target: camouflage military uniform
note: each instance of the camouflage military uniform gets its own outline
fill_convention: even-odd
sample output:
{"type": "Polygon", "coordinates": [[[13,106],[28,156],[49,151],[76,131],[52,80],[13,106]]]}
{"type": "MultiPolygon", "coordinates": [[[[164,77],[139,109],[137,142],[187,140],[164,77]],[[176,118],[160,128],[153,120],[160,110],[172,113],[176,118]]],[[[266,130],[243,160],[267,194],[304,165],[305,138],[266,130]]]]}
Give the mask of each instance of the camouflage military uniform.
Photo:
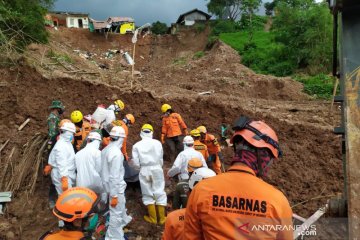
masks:
{"type": "Polygon", "coordinates": [[[179,182],[176,187],[173,199],[173,202],[172,206],[174,210],[175,209],[185,208],[187,203],[188,196],[187,194],[189,190],[189,187],[188,180],[183,180],[179,182]]]}
{"type": "Polygon", "coordinates": [[[48,128],[48,138],[49,136],[48,148],[50,149],[54,146],[56,142],[56,138],[59,133],[59,126],[60,120],[59,116],[51,112],[47,120],[48,128]]]}

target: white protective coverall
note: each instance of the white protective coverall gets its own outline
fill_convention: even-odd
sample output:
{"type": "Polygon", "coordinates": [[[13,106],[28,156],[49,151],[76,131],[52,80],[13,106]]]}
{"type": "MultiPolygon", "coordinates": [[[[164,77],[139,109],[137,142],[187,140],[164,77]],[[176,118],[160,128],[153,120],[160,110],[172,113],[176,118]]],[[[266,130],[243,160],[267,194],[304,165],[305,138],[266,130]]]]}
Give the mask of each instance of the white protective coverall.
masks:
{"type": "Polygon", "coordinates": [[[106,110],[107,110],[106,118],[105,119],[103,125],[107,125],[112,123],[112,122],[116,120],[115,111],[115,107],[114,105],[110,105],[106,110]]]}
{"type": "Polygon", "coordinates": [[[124,238],[123,227],[127,225],[132,219],[132,217],[127,215],[126,210],[125,204],[126,202],[124,193],[126,188],[126,183],[124,180],[124,169],[123,165],[124,157],[120,150],[123,142],[123,138],[119,138],[119,140],[115,141],[111,141],[106,148],[102,150],[101,155],[102,167],[101,176],[105,190],[111,197],[118,197],[118,203],[115,208],[111,207],[109,202],[110,214],[109,226],[107,230],[105,240],[123,240],[124,238]]]}
{"type": "Polygon", "coordinates": [[[140,134],[142,140],[138,142],[133,146],[132,153],[132,158],[131,162],[134,167],[140,169],[139,178],[142,194],[142,199],[143,203],[147,206],[153,204],[157,205],[166,206],[167,204],[167,197],[165,191],[165,183],[163,169],[162,170],[163,162],[163,150],[161,142],[152,138],[154,133],[150,132],[148,133],[142,132],[140,134]]]}
{"type": "Polygon", "coordinates": [[[85,148],[76,153],[75,158],[77,172],[76,183],[77,187],[85,187],[90,189],[99,194],[104,193],[102,181],[100,174],[101,170],[101,151],[99,150],[100,144],[100,140],[94,140],[87,144],[85,148]]]}
{"type": "Polygon", "coordinates": [[[179,180],[185,180],[189,179],[188,168],[188,161],[193,158],[197,158],[201,160],[203,164],[203,167],[207,167],[206,161],[201,153],[197,151],[192,147],[190,147],[184,144],[184,150],[178,154],[178,155],[173,164],[172,168],[168,171],[167,175],[170,177],[174,177],[175,175],[179,174],[179,180]]]}
{"type": "Polygon", "coordinates": [[[53,184],[54,184],[59,196],[63,192],[61,178],[66,176],[68,179],[68,189],[75,185],[76,175],[75,154],[73,146],[71,142],[73,138],[73,133],[68,131],[64,131],[64,132],[60,134],[60,138],[56,143],[49,156],[48,164],[52,166],[51,176],[53,184]]]}

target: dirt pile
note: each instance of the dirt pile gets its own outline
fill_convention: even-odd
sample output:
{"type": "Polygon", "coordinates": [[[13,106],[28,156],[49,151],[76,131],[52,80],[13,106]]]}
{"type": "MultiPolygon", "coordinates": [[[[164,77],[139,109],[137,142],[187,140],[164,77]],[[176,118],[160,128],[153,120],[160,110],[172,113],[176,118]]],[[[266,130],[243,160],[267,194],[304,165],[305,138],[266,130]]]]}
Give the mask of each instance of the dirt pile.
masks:
{"type": "MultiPolygon", "coordinates": [[[[130,153],[132,144],[140,139],[139,132],[141,125],[147,122],[154,126],[156,139],[160,134],[160,107],[162,103],[167,102],[182,115],[190,129],[200,125],[206,125],[210,132],[220,135],[220,124],[225,123],[231,125],[237,117],[244,114],[256,119],[263,119],[278,132],[280,142],[285,156],[274,164],[266,181],[275,185],[287,195],[292,205],[319,195],[328,196],[341,191],[343,182],[341,162],[340,139],[332,134],[332,127],[338,120],[338,112],[329,114],[327,102],[311,101],[301,92],[302,86],[293,80],[255,74],[250,70],[240,64],[240,60],[235,51],[220,42],[209,51],[205,51],[207,34],[191,31],[179,36],[147,36],[141,39],[137,47],[139,54],[136,58],[137,67],[141,72],[141,77],[136,77],[134,88],[130,91],[128,66],[124,66],[122,70],[114,70],[116,64],[110,65],[110,69],[101,69],[89,60],[81,58],[74,49],[94,52],[99,56],[109,49],[130,49],[131,45],[129,36],[104,38],[83,31],[62,29],[58,32],[53,33],[50,47],[36,46],[27,53],[26,62],[20,67],[9,69],[0,69],[1,80],[0,97],[0,130],[4,133],[0,137],[1,144],[10,138],[10,143],[2,152],[1,159],[6,158],[14,145],[20,147],[38,132],[46,134],[46,119],[48,115],[48,106],[53,99],[60,99],[66,107],[65,117],[78,108],[85,114],[93,112],[97,104],[103,103],[108,104],[119,97],[126,103],[126,112],[133,113],[137,121],[130,131],[128,149],[130,153]],[[51,49],[59,54],[66,54],[73,60],[68,66],[87,71],[95,71],[100,74],[63,73],[67,70],[45,53],[51,49]],[[16,128],[27,118],[31,118],[31,122],[19,133],[16,128]],[[193,55],[202,50],[205,56],[198,58],[193,55]],[[211,91],[210,95],[198,95],[205,91],[211,91]],[[197,36],[202,40],[198,42],[193,40],[197,36]]],[[[15,235],[15,239],[36,239],[44,232],[56,226],[56,221],[47,207],[47,195],[49,179],[39,176],[34,195],[28,196],[25,188],[16,193],[12,203],[8,205],[7,215],[0,218],[0,240],[10,231],[15,235]]],[[[134,232],[131,237],[141,236],[146,239],[158,239],[163,228],[148,225],[141,219],[144,213],[139,192],[129,190],[127,194],[127,205],[129,213],[134,216],[136,222],[129,228],[134,232]]],[[[327,197],[295,207],[294,212],[304,217],[308,217],[326,202],[327,197]]],[[[225,148],[224,152],[227,163],[231,161],[231,148],[225,148]]],[[[121,56],[115,55],[116,61],[120,60],[121,56]]],[[[113,59],[103,59],[106,64],[113,59]]],[[[100,61],[95,55],[93,61],[100,61]]],[[[167,161],[166,168],[171,165],[167,161]]]]}

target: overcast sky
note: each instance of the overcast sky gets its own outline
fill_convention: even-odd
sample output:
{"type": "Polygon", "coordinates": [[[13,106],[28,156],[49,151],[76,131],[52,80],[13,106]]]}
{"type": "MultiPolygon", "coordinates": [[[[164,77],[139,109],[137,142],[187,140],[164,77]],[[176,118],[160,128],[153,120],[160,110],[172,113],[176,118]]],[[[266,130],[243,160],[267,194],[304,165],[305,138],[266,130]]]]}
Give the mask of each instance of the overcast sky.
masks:
{"type": "Polygon", "coordinates": [[[126,0],[128,1],[122,0],[56,0],[54,7],[54,10],[59,11],[68,11],[89,13],[91,18],[98,20],[105,20],[110,16],[118,16],[131,17],[135,19],[137,25],[141,25],[147,23],[147,22],[152,23],[159,20],[168,24],[175,22],[180,14],[191,10],[195,8],[207,12],[206,4],[209,0],[126,0]]]}

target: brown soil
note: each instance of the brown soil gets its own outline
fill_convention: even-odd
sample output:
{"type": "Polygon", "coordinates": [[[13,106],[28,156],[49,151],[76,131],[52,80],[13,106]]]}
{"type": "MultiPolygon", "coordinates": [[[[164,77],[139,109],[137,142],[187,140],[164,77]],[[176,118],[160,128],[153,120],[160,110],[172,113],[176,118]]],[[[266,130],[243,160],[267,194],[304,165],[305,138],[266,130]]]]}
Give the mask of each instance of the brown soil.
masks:
{"type": "MultiPolygon", "coordinates": [[[[32,45],[19,67],[0,69],[1,80],[0,97],[0,132],[7,133],[0,136],[1,144],[9,138],[10,142],[1,154],[1,163],[8,156],[12,146],[22,147],[36,132],[46,133],[46,121],[49,103],[54,99],[60,99],[66,107],[66,117],[75,109],[79,109],[85,114],[93,112],[97,104],[102,103],[109,104],[115,99],[121,98],[126,104],[126,111],[134,114],[137,122],[130,130],[128,150],[130,152],[132,144],[139,140],[138,132],[142,124],[146,122],[153,124],[158,139],[161,121],[159,109],[162,103],[167,102],[181,114],[190,128],[205,124],[209,131],[219,136],[222,122],[231,125],[238,116],[244,114],[254,118],[264,120],[277,131],[284,154],[282,158],[274,164],[266,180],[280,189],[288,196],[291,205],[295,204],[319,195],[326,196],[342,192],[343,176],[341,162],[340,139],[332,133],[332,128],[339,122],[339,110],[329,113],[329,102],[313,100],[302,93],[302,85],[289,78],[279,78],[256,74],[242,65],[239,56],[229,47],[222,43],[217,43],[199,59],[194,59],[194,53],[205,50],[208,32],[198,33],[188,30],[177,36],[147,36],[140,38],[137,46],[136,69],[141,72],[141,76],[135,76],[134,88],[130,90],[130,70],[117,54],[113,59],[104,59],[102,54],[109,49],[123,49],[130,52],[132,48],[130,36],[110,36],[106,39],[88,32],[71,29],[61,29],[56,32],[51,32],[51,40],[48,46],[32,45]],[[65,73],[66,69],[48,56],[49,48],[58,54],[66,54],[72,59],[72,63],[63,63],[73,71],[81,69],[99,74],[65,73]],[[98,54],[90,60],[85,60],[78,56],[74,49],[98,54]],[[16,128],[29,116],[32,121],[19,133],[16,128]],[[100,62],[109,66],[108,70],[99,69],[96,64],[100,62]],[[210,95],[197,95],[205,91],[212,91],[210,95]]],[[[34,195],[27,196],[25,188],[16,193],[11,204],[7,204],[7,214],[0,218],[0,239],[5,239],[11,230],[15,235],[15,239],[37,239],[43,232],[56,227],[56,221],[47,207],[47,195],[49,180],[40,175],[34,195]]],[[[141,236],[145,239],[158,239],[161,235],[162,228],[150,226],[141,219],[146,210],[142,206],[140,193],[129,190],[127,194],[127,204],[129,213],[134,216],[135,222],[129,227],[134,233],[130,236],[141,236]]],[[[327,197],[295,207],[294,212],[304,217],[308,217],[325,204],[327,197]]],[[[231,148],[225,148],[224,153],[228,164],[231,160],[231,148]]],[[[170,167],[170,163],[166,162],[166,167],[170,167]]]]}

